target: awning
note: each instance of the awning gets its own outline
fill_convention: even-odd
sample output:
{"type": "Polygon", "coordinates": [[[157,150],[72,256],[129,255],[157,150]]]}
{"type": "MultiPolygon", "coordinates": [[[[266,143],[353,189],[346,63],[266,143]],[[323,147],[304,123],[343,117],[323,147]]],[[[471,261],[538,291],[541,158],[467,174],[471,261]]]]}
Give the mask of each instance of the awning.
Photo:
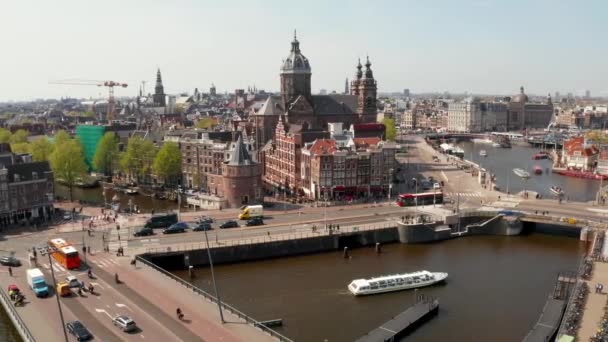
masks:
{"type": "Polygon", "coordinates": [[[343,186],[334,186],[334,191],[344,191],[345,189],[345,187],[343,186]]]}

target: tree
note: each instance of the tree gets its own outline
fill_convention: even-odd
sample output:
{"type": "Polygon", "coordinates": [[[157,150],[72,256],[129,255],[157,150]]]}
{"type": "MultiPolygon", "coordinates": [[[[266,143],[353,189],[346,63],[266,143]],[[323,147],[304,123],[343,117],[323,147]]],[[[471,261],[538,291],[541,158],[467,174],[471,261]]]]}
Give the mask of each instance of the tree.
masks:
{"type": "Polygon", "coordinates": [[[158,177],[162,177],[165,181],[173,179],[181,174],[181,154],[180,150],[178,146],[175,142],[166,142],[162,147],[157,154],[153,164],[153,170],[158,177]]]}
{"type": "Polygon", "coordinates": [[[8,130],[4,128],[0,128],[0,143],[9,143],[11,138],[11,132],[8,130]]]}
{"type": "Polygon", "coordinates": [[[608,144],[608,134],[605,133],[599,130],[594,130],[587,133],[586,133],[585,137],[590,140],[592,140],[595,144],[602,145],[608,144]]]}
{"type": "Polygon", "coordinates": [[[17,143],[11,143],[11,151],[15,153],[30,153],[30,144],[26,142],[19,142],[17,143]]]}
{"type": "Polygon", "coordinates": [[[209,117],[204,117],[197,121],[196,126],[197,128],[204,129],[212,128],[217,125],[217,124],[213,118],[209,117]]]}
{"type": "Polygon", "coordinates": [[[45,135],[36,139],[30,144],[29,149],[30,147],[30,152],[34,161],[45,161],[49,160],[51,154],[52,154],[54,147],[53,145],[45,135]]]}
{"type": "Polygon", "coordinates": [[[389,118],[385,118],[381,121],[385,126],[385,139],[389,141],[393,141],[395,139],[396,135],[396,129],[394,119],[389,118]]]}
{"type": "Polygon", "coordinates": [[[153,162],[156,155],[156,148],[152,142],[148,140],[145,140],[139,136],[132,136],[128,141],[126,150],[122,155],[120,159],[120,166],[123,171],[131,176],[142,177],[149,174],[153,162]]]}
{"type": "Polygon", "coordinates": [[[77,180],[85,174],[88,168],[85,162],[82,146],[78,140],[70,139],[70,140],[63,142],[59,145],[56,145],[54,150],[50,157],[50,163],[54,173],[58,180],[62,181],[69,188],[70,200],[72,202],[72,197],[73,187],[77,180]]]}
{"type": "Polygon", "coordinates": [[[112,176],[114,170],[117,164],[116,159],[119,153],[117,140],[115,134],[112,132],[106,132],[99,142],[97,146],[95,154],[93,158],[93,165],[95,170],[102,173],[106,175],[112,176]]]}
{"type": "Polygon", "coordinates": [[[60,130],[56,132],[54,136],[54,142],[55,146],[57,146],[61,144],[70,140],[71,138],[69,134],[65,131],[64,130],[60,130]]]}
{"type": "Polygon", "coordinates": [[[29,132],[28,131],[23,129],[19,129],[11,136],[10,140],[11,144],[23,143],[27,143],[28,141],[29,132]]]}

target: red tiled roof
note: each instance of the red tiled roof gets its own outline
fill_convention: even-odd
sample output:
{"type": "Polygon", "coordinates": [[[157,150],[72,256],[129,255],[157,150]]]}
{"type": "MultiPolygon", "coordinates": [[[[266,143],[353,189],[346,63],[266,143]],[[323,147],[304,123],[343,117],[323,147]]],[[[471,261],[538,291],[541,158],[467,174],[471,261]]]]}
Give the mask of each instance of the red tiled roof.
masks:
{"type": "Polygon", "coordinates": [[[312,145],[309,149],[311,153],[311,154],[315,155],[324,154],[331,154],[336,151],[337,151],[336,144],[335,140],[331,139],[316,139],[312,145]]]}
{"type": "Polygon", "coordinates": [[[353,139],[356,146],[356,147],[369,146],[374,146],[378,144],[381,140],[380,138],[376,137],[368,137],[366,138],[357,138],[353,139]]]}
{"type": "Polygon", "coordinates": [[[598,149],[594,146],[589,147],[585,148],[581,145],[580,146],[576,146],[569,149],[567,152],[568,155],[572,155],[576,152],[580,152],[582,156],[588,157],[594,155],[598,154],[598,149]]]}
{"type": "Polygon", "coordinates": [[[564,150],[569,151],[575,148],[582,148],[582,147],[584,143],[584,137],[574,137],[564,142],[564,150]]]}

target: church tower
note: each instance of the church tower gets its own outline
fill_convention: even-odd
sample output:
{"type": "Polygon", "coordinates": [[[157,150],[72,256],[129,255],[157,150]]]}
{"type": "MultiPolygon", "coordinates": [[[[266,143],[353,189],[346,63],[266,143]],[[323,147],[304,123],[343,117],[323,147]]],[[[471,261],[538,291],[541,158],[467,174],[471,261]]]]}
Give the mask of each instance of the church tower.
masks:
{"type": "MultiPolygon", "coordinates": [[[[377,98],[377,85],[375,80],[373,77],[373,73],[371,69],[371,63],[368,56],[367,58],[365,72],[363,76],[358,83],[358,102],[358,111],[362,119],[367,122],[371,121],[375,121],[375,117],[377,113],[377,108],[376,104],[377,98]]],[[[358,77],[361,70],[360,63],[358,67],[358,77]]]]}
{"type": "Polygon", "coordinates": [[[355,78],[351,82],[351,95],[359,95],[359,85],[363,74],[362,71],[362,66],[359,58],[357,66],[357,70],[355,78]]]}
{"type": "Polygon", "coordinates": [[[164,107],[166,106],[166,102],[163,84],[162,81],[160,69],[157,70],[157,75],[155,88],[155,92],[153,96],[154,105],[157,107],[164,107]]]}
{"type": "Polygon", "coordinates": [[[291,44],[291,49],[290,54],[283,62],[281,69],[281,94],[284,106],[286,108],[300,95],[304,96],[311,104],[311,69],[308,59],[301,53],[298,41],[294,30],[294,38],[291,44]]]}

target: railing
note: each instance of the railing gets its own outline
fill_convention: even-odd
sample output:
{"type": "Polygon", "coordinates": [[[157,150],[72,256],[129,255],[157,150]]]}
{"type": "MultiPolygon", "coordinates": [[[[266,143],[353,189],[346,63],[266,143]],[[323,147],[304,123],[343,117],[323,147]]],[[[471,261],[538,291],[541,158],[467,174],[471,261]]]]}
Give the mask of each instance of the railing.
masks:
{"type": "MultiPolygon", "coordinates": [[[[275,235],[264,235],[259,237],[231,239],[221,240],[209,241],[210,248],[224,247],[256,244],[269,243],[280,241],[316,238],[323,236],[341,236],[366,231],[373,231],[397,227],[397,222],[365,225],[354,225],[346,227],[341,227],[339,229],[326,230],[322,227],[317,227],[315,231],[306,231],[287,233],[275,233],[275,235]]],[[[200,242],[201,243],[177,244],[172,246],[147,248],[146,253],[161,253],[187,251],[207,248],[206,243],[200,242]]]]}
{"type": "MultiPolygon", "coordinates": [[[[205,291],[172,274],[161,268],[151,262],[140,256],[136,256],[139,262],[157,271],[180,284],[181,285],[189,289],[213,303],[217,303],[217,298],[205,291]]],[[[247,315],[230,305],[222,301],[222,308],[235,315],[254,327],[268,334],[279,341],[286,342],[292,342],[294,341],[277,332],[265,326],[258,321],[247,315]]]]}
{"type": "Polygon", "coordinates": [[[3,289],[0,289],[0,300],[7,312],[23,340],[27,342],[34,342],[36,341],[26,325],[21,318],[17,312],[8,295],[3,289]]]}

